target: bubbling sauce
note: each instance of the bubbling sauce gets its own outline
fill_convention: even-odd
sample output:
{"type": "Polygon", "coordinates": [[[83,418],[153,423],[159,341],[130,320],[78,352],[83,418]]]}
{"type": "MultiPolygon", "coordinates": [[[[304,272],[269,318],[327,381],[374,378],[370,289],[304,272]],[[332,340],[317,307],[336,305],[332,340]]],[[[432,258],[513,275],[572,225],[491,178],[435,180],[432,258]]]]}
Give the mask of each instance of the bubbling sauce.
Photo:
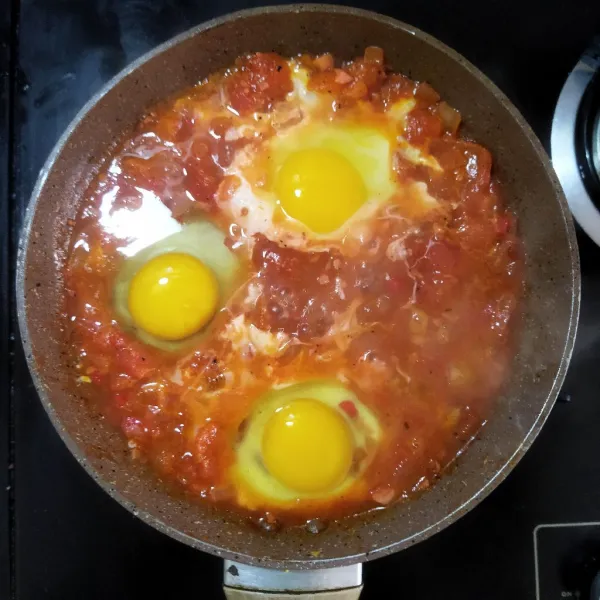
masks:
{"type": "MultiPolygon", "coordinates": [[[[271,53],[241,57],[234,67],[151,109],[110,157],[86,193],[72,228],[65,278],[65,318],[82,394],[93,399],[107,420],[121,430],[133,459],[147,464],[164,481],[189,496],[287,525],[314,518],[334,519],[408,499],[432,486],[484,425],[512,358],[511,331],[522,283],[521,253],[513,216],[503,206],[498,183],[492,177],[492,157],[485,148],[458,135],[460,116],[428,85],[385,70],[381,49],[368,48],[363,57],[340,65],[329,55],[288,60],[271,53]],[[326,378],[340,380],[377,417],[382,433],[372,459],[357,484],[342,495],[281,504],[263,494],[242,501],[233,473],[237,444],[259,399],[277,385],[326,378]],[[115,282],[126,260],[201,219],[220,230],[239,267],[234,292],[220,297],[215,317],[199,335],[170,348],[148,342],[135,327],[122,321],[115,310],[115,282]],[[276,205],[270,218],[250,227],[267,204],[269,142],[302,125],[309,116],[313,126],[367,127],[380,132],[389,150],[390,195],[368,206],[369,182],[357,192],[351,212],[368,210],[334,233],[326,226],[304,227],[320,220],[313,207],[305,224],[287,218],[276,205]],[[245,204],[237,202],[246,188],[245,204]]],[[[319,170],[319,160],[298,153],[285,164],[319,170]]],[[[331,172],[308,172],[307,191],[323,180],[329,186],[331,172]]],[[[355,405],[340,403],[347,416],[357,418],[355,405]]],[[[343,157],[343,173],[355,167],[343,157]]],[[[333,168],[341,161],[324,154],[333,168]]],[[[143,294],[135,305],[144,309],[143,294]]],[[[358,187],[348,187],[348,198],[358,187]]]]}

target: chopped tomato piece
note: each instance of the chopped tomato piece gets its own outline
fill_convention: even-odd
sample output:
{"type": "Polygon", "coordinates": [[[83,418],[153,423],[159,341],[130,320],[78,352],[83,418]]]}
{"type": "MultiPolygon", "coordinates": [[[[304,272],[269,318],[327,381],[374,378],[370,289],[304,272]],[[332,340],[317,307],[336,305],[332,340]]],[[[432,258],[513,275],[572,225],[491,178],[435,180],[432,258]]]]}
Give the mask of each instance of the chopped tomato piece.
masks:
{"type": "Polygon", "coordinates": [[[357,59],[346,67],[347,72],[355,79],[364,83],[371,92],[379,90],[386,77],[385,71],[382,65],[376,62],[369,61],[362,59],[357,59]]]}
{"type": "Polygon", "coordinates": [[[135,179],[136,185],[149,189],[161,188],[167,178],[180,176],[180,168],[172,158],[168,154],[163,152],[146,159],[134,157],[125,157],[122,162],[122,168],[127,174],[135,179]]]}
{"type": "Polygon", "coordinates": [[[440,137],[443,131],[441,119],[436,115],[430,113],[427,109],[421,108],[416,108],[406,117],[405,132],[406,139],[411,143],[417,145],[423,145],[427,140],[440,137]]]}
{"type": "Polygon", "coordinates": [[[330,70],[334,68],[334,61],[333,56],[329,53],[321,55],[316,58],[313,63],[315,67],[321,71],[326,71],[330,70]]]}
{"type": "Polygon", "coordinates": [[[353,401],[349,400],[345,400],[339,403],[340,409],[344,411],[351,419],[355,419],[358,415],[358,411],[353,401]]]}
{"type": "Polygon", "coordinates": [[[90,378],[95,385],[99,385],[103,382],[104,378],[105,375],[99,371],[96,370],[89,374],[90,378]]]}
{"type": "Polygon", "coordinates": [[[394,301],[399,304],[403,304],[409,300],[415,282],[407,275],[394,275],[385,281],[389,292],[393,297],[394,301]]]}
{"type": "Polygon", "coordinates": [[[204,479],[209,480],[215,476],[218,470],[219,462],[219,456],[222,450],[222,444],[220,444],[218,439],[219,429],[215,423],[206,423],[198,432],[195,439],[195,456],[197,463],[200,477],[204,479]]]}
{"type": "Polygon", "coordinates": [[[325,93],[337,96],[341,95],[344,86],[345,85],[337,80],[337,73],[333,70],[326,71],[313,73],[310,77],[308,85],[309,90],[325,94],[325,93]]]}
{"type": "Polygon", "coordinates": [[[496,220],[496,232],[501,236],[506,235],[510,231],[511,227],[511,219],[509,215],[499,215],[496,220]]]}
{"type": "Polygon", "coordinates": [[[198,158],[192,158],[187,161],[185,169],[184,187],[194,201],[208,209],[213,207],[214,202],[214,196],[223,177],[222,172],[219,168],[212,160],[210,156],[206,155],[198,158]]]}
{"type": "Polygon", "coordinates": [[[253,112],[265,111],[271,108],[274,102],[282,100],[293,88],[290,69],[285,59],[275,53],[255,53],[240,60],[236,71],[225,80],[225,87],[230,107],[241,115],[246,115],[253,112]]]}
{"type": "Polygon", "coordinates": [[[354,81],[350,84],[345,92],[345,95],[355,100],[363,99],[367,96],[369,91],[367,85],[363,81],[359,80],[352,80],[354,81]]]}
{"type": "Polygon", "coordinates": [[[122,369],[129,375],[137,379],[145,378],[156,369],[146,353],[143,353],[130,346],[124,346],[117,351],[117,360],[122,369]]]}
{"type": "Polygon", "coordinates": [[[389,108],[393,104],[401,99],[412,98],[414,94],[415,84],[412,80],[402,75],[392,74],[386,80],[382,86],[380,92],[381,99],[385,108],[389,108]]]}
{"type": "Polygon", "coordinates": [[[128,438],[140,438],[144,436],[149,431],[144,424],[139,418],[131,416],[127,416],[123,418],[121,425],[123,431],[128,438]]]}
{"type": "Polygon", "coordinates": [[[117,408],[123,408],[127,402],[128,398],[128,394],[125,392],[116,392],[113,396],[113,401],[114,403],[117,408]]]}

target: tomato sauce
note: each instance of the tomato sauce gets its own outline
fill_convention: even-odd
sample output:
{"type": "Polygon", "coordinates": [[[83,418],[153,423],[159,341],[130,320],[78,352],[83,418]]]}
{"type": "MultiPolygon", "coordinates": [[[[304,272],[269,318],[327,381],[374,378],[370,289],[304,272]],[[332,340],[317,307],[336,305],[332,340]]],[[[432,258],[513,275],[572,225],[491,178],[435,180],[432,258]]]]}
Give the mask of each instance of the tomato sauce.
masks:
{"type": "MultiPolygon", "coordinates": [[[[288,61],[275,54],[256,54],[240,58],[235,66],[151,110],[109,159],[86,193],[72,231],[70,251],[65,270],[65,319],[76,357],[78,383],[111,423],[122,430],[133,458],[149,464],[168,483],[192,497],[263,516],[264,511],[249,511],[237,505],[227,473],[235,458],[235,445],[255,400],[270,389],[272,379],[344,376],[348,384],[389,430],[365,475],[368,494],[274,513],[277,520],[289,524],[315,517],[336,518],[411,497],[431,486],[484,425],[512,357],[511,332],[522,284],[522,259],[513,216],[503,207],[500,188],[492,175],[492,155],[483,147],[458,135],[459,113],[444,103],[432,87],[386,71],[381,50],[369,47],[363,57],[337,67],[332,55],[297,59],[309,73],[308,89],[329,98],[334,112],[341,114],[362,102],[383,113],[402,97],[417,101],[404,122],[403,138],[435,159],[442,170],[409,161],[401,151],[394,154],[393,166],[396,182],[423,184],[445,210],[404,219],[409,206],[383,205],[366,241],[350,251],[287,247],[259,233],[247,245],[240,244],[240,228],[221,213],[217,199],[233,192],[226,171],[239,151],[276,133],[265,127],[253,138],[227,135],[235,119],[276,110],[294,88],[288,61]],[[248,276],[195,347],[171,353],[146,344],[120,324],[113,307],[113,284],[124,259],[123,244],[161,225],[162,213],[141,211],[150,197],[181,223],[206,217],[227,233],[226,244],[239,254],[248,276]],[[223,334],[238,315],[258,330],[281,336],[282,345],[265,354],[247,343],[242,349],[223,334]]],[[[350,403],[340,408],[352,416],[357,409],[350,403]]]]}

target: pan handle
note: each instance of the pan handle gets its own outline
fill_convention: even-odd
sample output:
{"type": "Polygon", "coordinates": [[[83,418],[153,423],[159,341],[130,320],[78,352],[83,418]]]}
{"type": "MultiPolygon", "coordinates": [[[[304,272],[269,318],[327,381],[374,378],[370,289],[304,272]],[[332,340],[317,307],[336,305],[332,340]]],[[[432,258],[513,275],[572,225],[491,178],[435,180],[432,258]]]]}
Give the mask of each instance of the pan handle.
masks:
{"type": "Polygon", "coordinates": [[[227,600],[290,600],[294,598],[301,600],[358,600],[362,590],[362,563],[334,568],[302,570],[278,570],[252,566],[232,561],[224,561],[224,592],[227,600]]]}
{"type": "Polygon", "coordinates": [[[227,600],[291,600],[295,599],[302,600],[358,600],[362,590],[362,586],[341,590],[315,592],[295,593],[277,593],[258,591],[245,590],[224,586],[224,592],[227,600]]]}

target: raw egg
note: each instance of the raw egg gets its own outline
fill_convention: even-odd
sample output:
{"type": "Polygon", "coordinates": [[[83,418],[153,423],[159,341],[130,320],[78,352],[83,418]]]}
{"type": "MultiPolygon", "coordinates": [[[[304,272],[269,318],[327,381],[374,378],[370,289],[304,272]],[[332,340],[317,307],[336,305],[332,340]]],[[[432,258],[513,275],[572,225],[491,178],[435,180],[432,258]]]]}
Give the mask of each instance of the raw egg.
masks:
{"type": "Polygon", "coordinates": [[[322,493],[330,491],[343,482],[348,474],[352,461],[354,443],[350,428],[341,414],[323,402],[310,398],[298,398],[275,410],[265,425],[262,440],[262,455],[265,466],[272,476],[291,489],[301,493],[322,493]]]}
{"type": "Polygon", "coordinates": [[[376,451],[381,435],[378,419],[352,392],[336,380],[317,380],[294,384],[272,391],[258,400],[255,410],[247,419],[242,440],[237,445],[234,472],[240,502],[250,508],[272,504],[284,504],[304,499],[326,499],[336,497],[358,483],[364,470],[370,463],[376,451]]]}
{"type": "Polygon", "coordinates": [[[324,234],[337,230],[363,205],[367,197],[367,191],[361,175],[347,159],[336,151],[325,148],[315,148],[296,151],[289,155],[277,173],[275,184],[275,191],[280,204],[286,215],[301,222],[315,233],[324,234]]]}
{"type": "Polygon", "coordinates": [[[234,290],[240,274],[241,267],[236,257],[224,244],[224,234],[209,222],[199,221],[183,225],[182,230],[163,239],[143,249],[125,261],[116,279],[114,290],[114,306],[119,319],[133,330],[146,343],[168,350],[176,350],[207,330],[215,315],[224,305],[234,290]]]}
{"type": "Polygon", "coordinates": [[[178,252],[171,252],[157,256],[145,263],[132,279],[129,287],[128,308],[135,325],[151,335],[164,340],[181,340],[195,333],[210,321],[217,309],[219,298],[219,285],[214,272],[201,261],[192,255],[178,252]]]}
{"type": "Polygon", "coordinates": [[[389,139],[378,129],[353,124],[314,123],[295,127],[286,136],[277,136],[272,139],[268,150],[270,158],[270,182],[276,201],[288,218],[294,219],[320,238],[339,231],[365,208],[373,208],[388,200],[394,194],[394,185],[392,177],[391,148],[389,139]]]}

